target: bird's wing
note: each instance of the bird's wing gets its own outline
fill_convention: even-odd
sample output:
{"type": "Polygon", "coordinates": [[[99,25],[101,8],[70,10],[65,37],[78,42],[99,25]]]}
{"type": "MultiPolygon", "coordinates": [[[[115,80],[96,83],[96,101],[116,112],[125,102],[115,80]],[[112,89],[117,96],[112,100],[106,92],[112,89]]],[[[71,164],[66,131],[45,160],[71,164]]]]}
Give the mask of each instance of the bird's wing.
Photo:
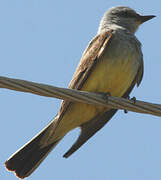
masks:
{"type": "Polygon", "coordinates": [[[67,158],[77,150],[91,137],[103,127],[112,117],[117,111],[116,109],[112,109],[106,112],[107,113],[100,114],[89,121],[82,125],[81,126],[81,133],[77,140],[76,141],[72,146],[63,156],[63,157],[67,158]]]}
{"type": "Polygon", "coordinates": [[[91,41],[86,49],[83,54],[77,69],[70,83],[69,84],[69,88],[76,89],[81,89],[86,80],[96,64],[97,64],[99,58],[103,53],[105,49],[109,44],[110,40],[112,36],[112,30],[108,31],[106,31],[98,35],[91,41]]]}
{"type": "MultiPolygon", "coordinates": [[[[99,34],[91,41],[83,54],[79,64],[70,83],[69,84],[69,88],[74,89],[80,90],[94,68],[99,61],[99,56],[100,58],[103,54],[105,49],[109,44],[111,40],[112,36],[112,30],[110,30],[99,34]]],[[[59,112],[59,120],[58,124],[61,120],[61,116],[62,118],[63,116],[70,104],[71,103],[67,101],[63,101],[59,112]]]]}
{"type": "MultiPolygon", "coordinates": [[[[81,131],[80,135],[77,140],[72,146],[72,147],[62,156],[66,158],[68,157],[81,147],[86,141],[102,128],[112,117],[117,111],[116,109],[112,109],[107,111],[102,114],[100,114],[92,119],[88,122],[87,122],[82,125],[81,126],[81,131]]],[[[141,61],[140,66],[136,75],[131,85],[125,93],[124,93],[123,97],[125,98],[129,97],[129,95],[137,82],[137,86],[139,86],[141,82],[143,75],[143,59],[141,59],[141,61]]]]}

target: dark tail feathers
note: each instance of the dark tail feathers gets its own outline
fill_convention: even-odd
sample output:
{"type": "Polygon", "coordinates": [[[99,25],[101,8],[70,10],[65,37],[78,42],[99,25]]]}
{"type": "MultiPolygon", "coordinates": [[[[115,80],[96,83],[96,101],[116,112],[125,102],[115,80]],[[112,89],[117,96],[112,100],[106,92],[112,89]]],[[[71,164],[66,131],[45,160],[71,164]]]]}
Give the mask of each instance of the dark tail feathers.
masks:
{"type": "Polygon", "coordinates": [[[30,175],[40,164],[50,152],[56,145],[57,144],[59,140],[58,140],[51,144],[45,147],[41,148],[40,147],[40,142],[45,132],[46,131],[43,131],[36,137],[32,140],[26,145],[23,146],[19,151],[12,155],[5,163],[6,168],[10,171],[15,171],[16,176],[17,176],[22,179],[30,175]]]}

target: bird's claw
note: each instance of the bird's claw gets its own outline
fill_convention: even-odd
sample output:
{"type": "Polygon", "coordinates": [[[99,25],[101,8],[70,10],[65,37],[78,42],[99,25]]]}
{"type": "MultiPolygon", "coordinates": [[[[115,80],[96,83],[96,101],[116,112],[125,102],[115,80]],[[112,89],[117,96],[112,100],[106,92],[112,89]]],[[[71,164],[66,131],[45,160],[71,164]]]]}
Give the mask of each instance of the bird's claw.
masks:
{"type": "MultiPolygon", "coordinates": [[[[134,105],[136,102],[136,97],[134,97],[130,98],[129,94],[127,97],[127,99],[133,101],[134,105]]],[[[127,113],[129,112],[125,109],[124,108],[124,113],[128,114],[127,113]]]]}
{"type": "MultiPolygon", "coordinates": [[[[127,114],[128,112],[128,110],[124,109],[124,113],[127,114]]],[[[130,100],[130,96],[128,94],[127,99],[130,100]]]]}
{"type": "Polygon", "coordinates": [[[135,105],[136,102],[136,97],[133,97],[129,100],[132,100],[135,105]]]}
{"type": "Polygon", "coordinates": [[[106,100],[107,104],[108,103],[108,99],[110,95],[111,97],[111,93],[110,92],[104,93],[101,92],[100,94],[102,94],[103,99],[106,100]]]}
{"type": "Polygon", "coordinates": [[[128,110],[124,109],[124,113],[127,114],[128,112],[128,110]]]}

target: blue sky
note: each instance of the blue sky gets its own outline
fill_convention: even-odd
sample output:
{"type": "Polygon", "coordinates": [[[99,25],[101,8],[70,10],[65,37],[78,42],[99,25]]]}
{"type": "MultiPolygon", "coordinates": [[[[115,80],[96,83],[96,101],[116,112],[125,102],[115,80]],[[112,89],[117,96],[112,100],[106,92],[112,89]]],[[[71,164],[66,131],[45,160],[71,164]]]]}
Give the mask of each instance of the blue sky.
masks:
{"type": "MultiPolygon", "coordinates": [[[[156,15],[156,18],[142,25],[136,35],[143,44],[144,64],[145,64],[144,77],[140,87],[134,89],[132,95],[138,99],[161,104],[161,38],[160,34],[161,30],[161,0],[152,1],[142,0],[129,1],[101,0],[98,1],[88,0],[77,1],[73,0],[65,1],[61,0],[57,1],[49,0],[0,0],[0,58],[1,62],[0,71],[0,75],[4,76],[49,84],[66,88],[70,80],[80,59],[82,53],[88,43],[96,33],[100,19],[106,10],[113,6],[122,5],[130,6],[139,12],[145,15],[156,15]]],[[[133,113],[124,114],[123,111],[119,111],[107,125],[93,137],[77,152],[67,159],[62,158],[62,156],[74,142],[79,134],[79,130],[77,129],[69,133],[57,147],[28,179],[29,180],[58,179],[63,180],[67,179],[88,180],[90,179],[95,180],[101,179],[116,180],[120,179],[127,180],[140,180],[144,179],[149,180],[161,180],[161,118],[149,115],[133,113]]],[[[7,90],[5,89],[0,89],[0,110],[1,118],[0,135],[1,139],[0,158],[0,179],[7,180],[17,180],[14,174],[6,171],[3,164],[7,158],[42,129],[57,113],[59,109],[60,100],[7,90]]]]}

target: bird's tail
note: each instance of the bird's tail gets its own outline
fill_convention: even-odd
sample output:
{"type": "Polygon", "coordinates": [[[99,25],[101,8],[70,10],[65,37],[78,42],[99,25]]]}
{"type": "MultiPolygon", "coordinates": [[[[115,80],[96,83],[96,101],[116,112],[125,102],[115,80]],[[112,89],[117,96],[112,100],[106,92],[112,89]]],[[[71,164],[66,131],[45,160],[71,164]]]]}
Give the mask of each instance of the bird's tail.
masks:
{"type": "Polygon", "coordinates": [[[51,123],[44,129],[35,137],[29,142],[26,144],[19,150],[10,157],[5,163],[6,168],[10,171],[15,171],[16,176],[17,176],[22,179],[30,175],[40,164],[46,157],[50,152],[58,143],[63,137],[57,137],[55,135],[55,140],[52,136],[52,143],[45,144],[47,140],[48,142],[49,140],[51,135],[54,135],[51,132],[54,127],[53,126],[54,123],[51,123]]]}

